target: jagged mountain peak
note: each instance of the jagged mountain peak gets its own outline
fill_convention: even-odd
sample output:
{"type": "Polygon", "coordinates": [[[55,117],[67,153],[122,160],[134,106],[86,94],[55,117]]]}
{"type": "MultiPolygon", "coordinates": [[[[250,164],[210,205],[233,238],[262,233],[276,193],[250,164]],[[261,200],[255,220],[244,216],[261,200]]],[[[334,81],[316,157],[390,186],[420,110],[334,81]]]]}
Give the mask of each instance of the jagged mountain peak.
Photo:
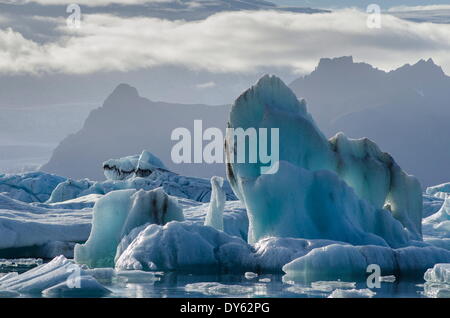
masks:
{"type": "Polygon", "coordinates": [[[141,98],[136,88],[130,85],[125,83],[122,83],[117,86],[104,102],[104,106],[113,105],[120,105],[124,103],[128,104],[131,101],[141,98]]]}

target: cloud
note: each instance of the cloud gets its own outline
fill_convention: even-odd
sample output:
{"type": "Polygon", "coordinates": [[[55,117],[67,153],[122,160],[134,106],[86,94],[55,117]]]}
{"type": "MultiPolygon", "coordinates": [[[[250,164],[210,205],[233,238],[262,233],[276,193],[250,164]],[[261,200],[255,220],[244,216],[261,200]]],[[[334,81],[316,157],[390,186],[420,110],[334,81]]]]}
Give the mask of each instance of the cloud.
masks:
{"type": "Polygon", "coordinates": [[[212,81],[208,82],[202,83],[196,85],[197,88],[200,89],[205,89],[212,88],[216,86],[216,83],[212,81]]]}
{"type": "Polygon", "coordinates": [[[75,4],[93,7],[98,6],[105,6],[113,4],[130,5],[151,3],[162,2],[173,2],[177,0],[0,0],[0,3],[12,4],[16,4],[37,3],[43,5],[67,5],[75,3],[75,4]]]}
{"type": "Polygon", "coordinates": [[[423,6],[398,6],[389,8],[388,12],[402,12],[409,11],[407,12],[414,11],[425,11],[446,10],[450,10],[450,5],[427,5],[423,6]]]}
{"type": "Polygon", "coordinates": [[[58,72],[82,74],[103,71],[127,71],[163,65],[181,65],[192,69],[219,72],[250,72],[271,68],[289,68],[299,73],[310,72],[321,57],[353,55],[356,60],[365,61],[388,71],[407,63],[413,63],[422,58],[431,57],[450,74],[450,25],[412,22],[403,20],[387,14],[382,16],[382,27],[378,29],[367,29],[367,14],[355,9],[348,9],[334,12],[313,15],[270,11],[219,13],[200,21],[172,21],[142,17],[125,18],[102,14],[84,15],[80,29],[70,29],[62,22],[59,28],[65,35],[52,43],[37,44],[11,29],[0,30],[0,72],[58,72]]]}

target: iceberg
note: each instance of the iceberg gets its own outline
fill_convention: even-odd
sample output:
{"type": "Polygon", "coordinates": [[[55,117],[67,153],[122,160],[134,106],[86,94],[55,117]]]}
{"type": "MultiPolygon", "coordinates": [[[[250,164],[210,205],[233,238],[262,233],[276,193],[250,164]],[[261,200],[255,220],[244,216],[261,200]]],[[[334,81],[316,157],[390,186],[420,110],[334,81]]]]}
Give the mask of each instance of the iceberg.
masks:
{"type": "Polygon", "coordinates": [[[77,180],[67,179],[66,181],[62,182],[55,187],[46,203],[54,203],[72,200],[79,197],[84,196],[83,192],[91,187],[94,183],[87,179],[77,180]]]}
{"type": "Polygon", "coordinates": [[[228,130],[226,140],[227,176],[235,193],[246,206],[250,221],[248,241],[253,243],[266,236],[289,237],[335,240],[364,245],[369,244],[396,247],[406,246],[410,239],[421,240],[422,202],[422,191],[417,179],[404,173],[389,154],[381,152],[376,144],[367,139],[351,140],[340,133],[328,141],[317,127],[312,118],[307,112],[305,100],[299,101],[292,91],[276,76],[264,76],[257,84],[242,94],[232,106],[229,121],[229,128],[256,128],[279,128],[279,170],[276,174],[261,173],[261,168],[266,167],[260,160],[255,163],[238,163],[236,144],[233,133],[228,130]]]}
{"type": "Polygon", "coordinates": [[[371,298],[375,296],[377,292],[374,292],[369,289],[353,289],[349,290],[339,289],[335,289],[328,298],[371,298]]]}
{"type": "Polygon", "coordinates": [[[163,225],[173,220],[184,221],[183,210],[179,207],[176,199],[167,195],[161,188],[149,191],[139,190],[124,190],[111,192],[99,200],[95,204],[93,212],[92,230],[86,243],[82,245],[75,245],[75,259],[77,263],[85,264],[92,268],[99,267],[113,267],[117,247],[123,237],[127,235],[135,228],[149,223],[163,225]]]}
{"type": "Polygon", "coordinates": [[[252,248],[240,238],[229,235],[214,228],[193,223],[173,221],[163,226],[154,224],[130,233],[130,237],[124,238],[117,251],[115,266],[117,270],[132,270],[169,271],[173,270],[195,272],[215,271],[232,272],[242,272],[254,270],[254,262],[252,256],[252,248]]]}
{"type": "Polygon", "coordinates": [[[444,264],[435,264],[434,267],[429,269],[425,272],[424,277],[425,281],[429,282],[436,283],[450,284],[450,264],[446,263],[448,264],[442,263],[444,264]]]}
{"type": "Polygon", "coordinates": [[[212,193],[211,194],[211,199],[208,212],[205,219],[205,225],[214,227],[218,230],[223,230],[223,213],[225,206],[226,199],[226,195],[223,189],[224,182],[223,178],[219,177],[212,177],[211,180],[212,193]]]}
{"type": "Polygon", "coordinates": [[[283,281],[306,282],[321,280],[346,279],[364,280],[367,274],[366,271],[368,265],[373,264],[380,266],[382,276],[397,274],[403,277],[418,277],[436,263],[444,263],[450,261],[450,252],[444,249],[431,246],[410,246],[403,248],[395,249],[379,246],[357,246],[337,244],[333,244],[315,249],[305,255],[298,258],[283,266],[283,271],[287,274],[283,277],[283,281]]]}
{"type": "Polygon", "coordinates": [[[102,286],[81,267],[63,256],[58,256],[48,263],[36,267],[22,274],[8,277],[0,281],[0,290],[4,290],[27,295],[44,294],[48,296],[55,296],[59,294],[63,294],[75,296],[85,295],[94,292],[98,295],[101,290],[103,296],[109,291],[102,286]],[[77,289],[77,291],[68,292],[70,288],[77,289]]]}
{"type": "MultiPolygon", "coordinates": [[[[439,211],[423,220],[423,233],[431,237],[434,237],[450,239],[450,196],[446,198],[439,211]]],[[[450,249],[450,244],[448,244],[448,245],[450,249]]]]}
{"type": "Polygon", "coordinates": [[[111,291],[102,285],[94,278],[90,276],[80,276],[77,282],[78,286],[76,288],[72,287],[66,282],[62,282],[54,286],[48,288],[42,291],[42,295],[46,297],[92,297],[90,298],[99,297],[103,297],[111,293],[111,291]]]}
{"type": "Polygon", "coordinates": [[[427,270],[424,275],[425,282],[424,287],[424,292],[425,296],[433,298],[450,298],[450,263],[443,264],[438,264],[434,265],[434,267],[427,270]]]}
{"type": "MultiPolygon", "coordinates": [[[[131,189],[151,190],[162,187],[167,194],[181,198],[189,199],[201,202],[209,202],[211,197],[211,185],[209,180],[200,178],[182,176],[170,171],[166,169],[161,161],[149,152],[145,151],[140,155],[132,156],[119,159],[112,159],[105,162],[104,166],[105,176],[109,179],[101,182],[94,182],[87,179],[81,180],[67,180],[61,183],[56,187],[47,203],[55,203],[69,200],[93,194],[104,195],[112,191],[131,189]]],[[[228,182],[224,181],[223,190],[226,194],[226,200],[237,200],[228,182]]]]}
{"type": "Polygon", "coordinates": [[[27,173],[14,175],[6,174],[0,174],[0,193],[5,193],[11,198],[28,203],[33,202],[44,202],[48,200],[52,192],[58,184],[66,180],[65,178],[54,175],[41,172],[31,172],[27,173]]]}
{"type": "Polygon", "coordinates": [[[445,199],[450,195],[450,183],[444,183],[439,185],[428,187],[427,187],[426,191],[425,191],[427,195],[433,196],[438,198],[445,199]]]}
{"type": "MultiPolygon", "coordinates": [[[[88,238],[91,227],[91,209],[86,209],[82,210],[60,209],[56,208],[52,209],[31,205],[11,198],[3,194],[0,194],[0,254],[4,257],[54,257],[56,253],[60,253],[67,249],[67,245],[76,242],[83,242],[88,238]]],[[[69,257],[71,252],[67,251],[69,257]]]]}
{"type": "Polygon", "coordinates": [[[201,282],[197,283],[187,284],[184,288],[186,292],[200,294],[208,296],[228,296],[232,295],[235,297],[247,297],[256,293],[255,287],[247,286],[227,285],[215,282],[201,282]]]}
{"type": "Polygon", "coordinates": [[[103,163],[103,167],[104,173],[106,178],[110,180],[122,180],[127,179],[133,176],[142,177],[147,177],[157,169],[165,171],[169,171],[164,165],[161,160],[151,153],[145,150],[139,155],[129,156],[124,158],[118,159],[111,159],[103,163]]]}

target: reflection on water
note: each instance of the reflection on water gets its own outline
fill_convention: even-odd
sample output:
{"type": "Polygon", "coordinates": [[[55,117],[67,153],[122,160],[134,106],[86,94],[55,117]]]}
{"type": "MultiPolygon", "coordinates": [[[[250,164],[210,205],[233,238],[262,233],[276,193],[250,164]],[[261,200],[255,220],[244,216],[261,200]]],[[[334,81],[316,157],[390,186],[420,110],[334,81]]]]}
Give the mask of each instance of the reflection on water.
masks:
{"type": "MultiPolygon", "coordinates": [[[[98,270],[96,276],[97,280],[113,292],[109,297],[154,298],[183,297],[240,297],[244,298],[257,297],[277,297],[288,298],[292,297],[305,298],[327,297],[336,289],[348,290],[352,289],[363,290],[368,288],[364,282],[315,282],[308,284],[292,284],[283,282],[282,275],[269,274],[265,275],[228,275],[219,274],[213,275],[183,274],[171,272],[167,273],[149,273],[137,271],[131,272],[122,272],[107,276],[108,271],[104,271],[104,278],[101,274],[102,270],[98,270]]],[[[376,293],[373,297],[396,298],[406,298],[423,297],[424,285],[424,280],[399,280],[392,282],[381,282],[381,289],[374,288],[370,290],[376,293]]],[[[25,262],[17,263],[9,261],[0,262],[0,277],[9,272],[21,272],[31,269],[42,261],[30,259],[25,262]]]]}
{"type": "MultiPolygon", "coordinates": [[[[158,280],[153,283],[116,283],[109,287],[114,291],[113,297],[151,297],[153,298],[170,297],[281,297],[285,298],[292,297],[328,297],[336,288],[345,289],[365,289],[368,287],[363,283],[325,282],[309,284],[296,284],[294,285],[283,283],[282,279],[282,275],[263,275],[250,280],[246,279],[244,275],[191,275],[172,273],[165,273],[160,275],[158,280]]],[[[376,293],[374,297],[394,298],[401,297],[413,298],[416,297],[423,297],[423,281],[401,281],[392,283],[382,282],[380,289],[373,288],[372,291],[376,293]]]]}

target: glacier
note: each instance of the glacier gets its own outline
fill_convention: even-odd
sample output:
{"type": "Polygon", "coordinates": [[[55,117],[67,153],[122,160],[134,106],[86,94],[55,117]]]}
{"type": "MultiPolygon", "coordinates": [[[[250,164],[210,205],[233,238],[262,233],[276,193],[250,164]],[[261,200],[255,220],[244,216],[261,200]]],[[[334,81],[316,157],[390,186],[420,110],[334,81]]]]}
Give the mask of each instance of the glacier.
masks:
{"type": "Polygon", "coordinates": [[[260,174],[261,163],[236,163],[236,145],[232,134],[227,133],[226,143],[227,165],[227,176],[234,191],[247,208],[250,220],[249,241],[253,243],[266,236],[281,236],[328,239],[348,242],[354,244],[371,244],[398,247],[407,245],[410,239],[421,240],[422,200],[421,187],[417,179],[403,172],[391,156],[380,151],[376,144],[367,139],[352,140],[339,133],[328,141],[320,131],[307,111],[305,100],[299,101],[292,91],[277,77],[266,75],[254,86],[242,94],[232,106],[229,122],[229,128],[279,128],[280,140],[280,154],[279,171],[275,174],[260,174]]]}

